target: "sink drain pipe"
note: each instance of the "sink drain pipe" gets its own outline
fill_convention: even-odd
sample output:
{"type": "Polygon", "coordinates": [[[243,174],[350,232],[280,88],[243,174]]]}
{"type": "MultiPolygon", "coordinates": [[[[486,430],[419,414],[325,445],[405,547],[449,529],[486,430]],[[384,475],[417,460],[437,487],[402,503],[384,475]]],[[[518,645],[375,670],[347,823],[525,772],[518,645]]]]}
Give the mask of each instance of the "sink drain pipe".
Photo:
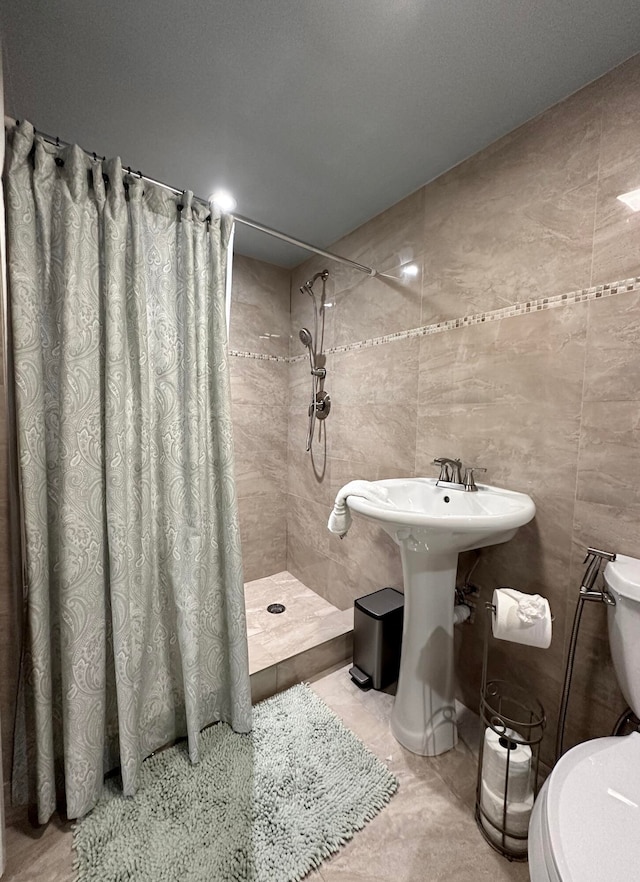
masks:
{"type": "Polygon", "coordinates": [[[471,615],[471,609],[469,605],[465,603],[457,603],[454,607],[454,626],[460,624],[465,621],[469,619],[471,615]]]}

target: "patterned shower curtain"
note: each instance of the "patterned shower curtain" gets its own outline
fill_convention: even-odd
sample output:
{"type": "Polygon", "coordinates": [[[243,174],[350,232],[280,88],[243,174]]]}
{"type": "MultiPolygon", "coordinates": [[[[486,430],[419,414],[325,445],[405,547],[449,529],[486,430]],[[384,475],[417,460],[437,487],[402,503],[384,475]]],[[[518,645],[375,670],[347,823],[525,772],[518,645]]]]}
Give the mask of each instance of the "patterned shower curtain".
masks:
{"type": "Polygon", "coordinates": [[[125,795],[135,793],[142,759],[162,745],[187,733],[190,759],[198,761],[200,729],[215,721],[227,721],[240,733],[251,730],[251,713],[241,558],[234,475],[225,317],[226,252],[232,220],[210,214],[187,193],[180,198],[124,172],[118,159],[100,163],[77,147],[61,148],[46,144],[25,121],[9,130],[6,171],[7,231],[24,542],[26,645],[23,663],[23,711],[17,724],[16,785],[27,780],[42,823],[50,817],[64,788],[68,817],[84,816],[100,797],[104,773],[120,765],[125,795]]]}

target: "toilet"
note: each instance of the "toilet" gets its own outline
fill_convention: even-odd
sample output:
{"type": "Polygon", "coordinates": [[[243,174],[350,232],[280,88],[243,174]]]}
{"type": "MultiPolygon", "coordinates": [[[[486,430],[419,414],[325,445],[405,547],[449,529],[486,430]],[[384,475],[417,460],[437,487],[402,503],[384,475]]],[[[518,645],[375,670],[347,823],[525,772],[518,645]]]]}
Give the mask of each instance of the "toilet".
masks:
{"type": "MultiPolygon", "coordinates": [[[[536,799],[529,828],[529,867],[531,882],[607,882],[618,879],[635,879],[640,877],[640,732],[621,737],[603,737],[579,744],[560,758],[536,799]]],[[[618,554],[615,561],[607,563],[604,573],[605,585],[616,603],[607,607],[610,648],[621,691],[636,716],[640,716],[640,560],[618,554]]]]}

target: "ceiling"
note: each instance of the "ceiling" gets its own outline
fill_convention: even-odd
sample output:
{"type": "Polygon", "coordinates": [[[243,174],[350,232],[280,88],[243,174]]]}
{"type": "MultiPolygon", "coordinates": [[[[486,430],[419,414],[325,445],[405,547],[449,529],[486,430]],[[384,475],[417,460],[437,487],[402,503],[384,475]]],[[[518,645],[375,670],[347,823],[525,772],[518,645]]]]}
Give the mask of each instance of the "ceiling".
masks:
{"type": "MultiPolygon", "coordinates": [[[[323,248],[457,163],[640,50],[640,3],[636,0],[327,0],[22,0],[3,0],[0,18],[4,56],[6,112],[31,121],[37,128],[106,155],[120,155],[125,165],[205,197],[221,184],[235,194],[239,213],[323,248]]],[[[277,264],[293,266],[307,253],[241,227],[237,237],[237,251],[277,264]]]]}

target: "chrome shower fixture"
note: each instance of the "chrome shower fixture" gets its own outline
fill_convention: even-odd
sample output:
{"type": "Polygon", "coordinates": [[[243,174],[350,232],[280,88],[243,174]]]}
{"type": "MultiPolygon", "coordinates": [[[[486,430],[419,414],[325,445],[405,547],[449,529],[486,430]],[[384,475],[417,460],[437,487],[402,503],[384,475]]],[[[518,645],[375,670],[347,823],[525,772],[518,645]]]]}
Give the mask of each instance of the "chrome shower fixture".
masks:
{"type": "Polygon", "coordinates": [[[299,337],[304,346],[308,348],[310,361],[310,367],[312,376],[324,379],[326,376],[326,369],[316,367],[315,354],[313,346],[313,337],[310,331],[306,328],[302,328],[299,333],[299,337]]]}
{"type": "Polygon", "coordinates": [[[328,269],[327,271],[326,269],[315,274],[312,279],[306,281],[299,289],[301,293],[307,293],[313,297],[314,295],[313,289],[313,285],[317,279],[321,279],[325,283],[329,275],[328,269]]]}
{"type": "Polygon", "coordinates": [[[311,350],[313,339],[311,332],[306,328],[303,327],[299,332],[299,337],[304,346],[311,350]]]}
{"type": "Polygon", "coordinates": [[[329,275],[327,269],[315,274],[312,279],[307,280],[300,288],[301,293],[307,293],[312,297],[314,308],[314,323],[315,335],[306,327],[301,328],[299,332],[299,339],[308,350],[309,354],[311,381],[311,398],[308,410],[309,422],[306,446],[306,451],[311,452],[315,423],[316,419],[324,420],[329,414],[331,403],[330,395],[321,387],[326,375],[326,368],[318,366],[318,361],[322,354],[322,340],[324,336],[324,286],[329,275]],[[323,287],[323,292],[319,310],[313,286],[318,279],[322,279],[323,287]],[[319,312],[322,318],[322,332],[319,338],[319,312]],[[319,352],[317,347],[320,338],[319,352]]]}

